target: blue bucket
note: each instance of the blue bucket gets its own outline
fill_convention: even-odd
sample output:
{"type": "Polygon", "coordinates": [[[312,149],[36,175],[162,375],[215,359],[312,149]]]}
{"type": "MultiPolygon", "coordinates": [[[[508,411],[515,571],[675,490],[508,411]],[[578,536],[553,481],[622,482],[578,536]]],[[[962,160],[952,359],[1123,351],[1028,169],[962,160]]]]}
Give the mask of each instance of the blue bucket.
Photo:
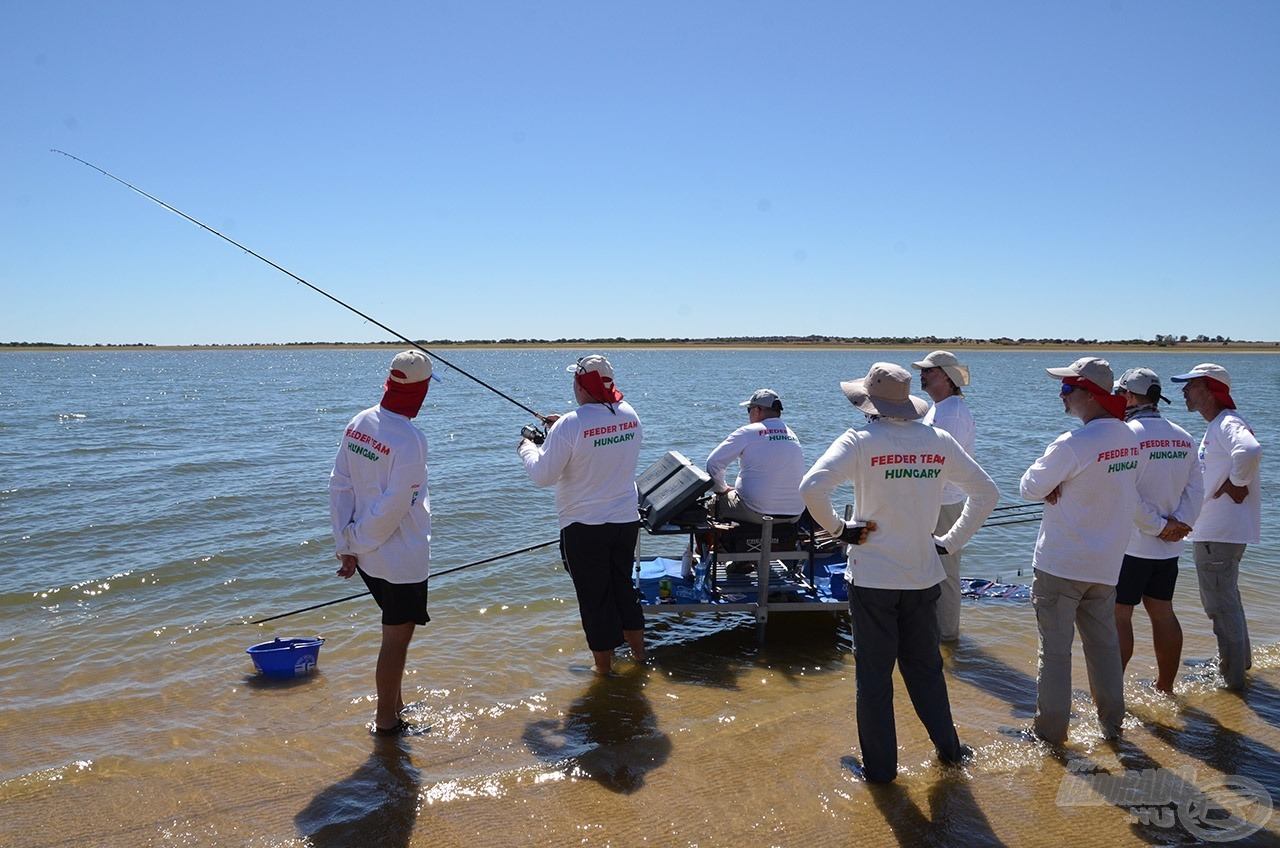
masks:
{"type": "Polygon", "coordinates": [[[272,641],[257,644],[246,650],[252,659],[257,670],[264,675],[277,678],[290,678],[306,676],[314,671],[318,663],[318,652],[325,639],[319,637],[307,638],[282,639],[278,637],[272,641]]]}

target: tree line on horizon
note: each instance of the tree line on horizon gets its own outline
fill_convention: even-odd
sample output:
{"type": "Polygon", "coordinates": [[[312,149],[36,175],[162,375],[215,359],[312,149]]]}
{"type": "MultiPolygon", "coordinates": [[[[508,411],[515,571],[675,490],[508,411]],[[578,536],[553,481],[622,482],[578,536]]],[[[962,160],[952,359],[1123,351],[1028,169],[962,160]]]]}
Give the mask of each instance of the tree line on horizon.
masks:
{"type": "MultiPolygon", "coordinates": [[[[857,337],[812,334],[805,336],[728,336],[695,338],[679,337],[615,337],[542,339],[530,338],[416,340],[416,344],[437,346],[490,344],[521,345],[700,344],[753,344],[923,346],[970,345],[1022,346],[1039,345],[1113,345],[1175,347],[1181,344],[1251,344],[1280,346],[1280,342],[1237,340],[1222,336],[1158,334],[1152,339],[1139,338],[1104,340],[1080,338],[981,338],[924,336],[920,337],[893,336],[857,337]]],[[[364,342],[301,342],[174,345],[174,347],[210,347],[214,348],[344,346],[396,346],[404,343],[398,340],[364,342]]],[[[0,342],[0,347],[17,348],[82,348],[93,349],[170,347],[146,342],[115,344],[77,344],[42,341],[34,342],[0,342]]]]}

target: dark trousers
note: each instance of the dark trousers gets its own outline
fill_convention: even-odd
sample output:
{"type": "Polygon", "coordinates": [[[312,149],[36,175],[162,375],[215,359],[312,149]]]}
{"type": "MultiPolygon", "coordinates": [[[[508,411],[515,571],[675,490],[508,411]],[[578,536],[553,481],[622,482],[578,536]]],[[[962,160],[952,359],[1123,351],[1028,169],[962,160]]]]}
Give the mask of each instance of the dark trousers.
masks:
{"type": "Polygon", "coordinates": [[[854,625],[857,724],[864,774],[869,781],[886,782],[896,778],[898,758],[896,728],[893,703],[893,670],[896,662],[916,712],[944,762],[958,762],[962,752],[951,714],[940,651],[937,609],[940,586],[919,590],[891,590],[851,586],[849,603],[854,625]]]}
{"type": "Polygon", "coordinates": [[[574,583],[582,625],[590,651],[610,651],[624,642],[623,630],[642,630],[644,622],[639,595],[632,581],[639,521],[596,525],[574,523],[562,529],[560,539],[561,557],[574,583]]]}

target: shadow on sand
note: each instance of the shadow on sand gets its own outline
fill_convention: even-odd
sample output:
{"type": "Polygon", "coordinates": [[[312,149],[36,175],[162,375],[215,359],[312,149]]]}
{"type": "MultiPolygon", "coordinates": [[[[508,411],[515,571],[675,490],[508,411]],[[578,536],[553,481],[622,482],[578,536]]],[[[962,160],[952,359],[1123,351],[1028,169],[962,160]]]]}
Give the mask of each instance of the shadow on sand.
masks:
{"type": "Polygon", "coordinates": [[[316,848],[346,848],[357,845],[378,846],[388,848],[408,848],[416,822],[420,779],[419,771],[411,764],[407,742],[403,737],[372,737],[374,748],[366,762],[350,775],[320,792],[295,818],[296,829],[316,848]]]}
{"type": "Polygon", "coordinates": [[[657,719],[644,692],[648,669],[636,669],[619,676],[594,678],[583,694],[568,707],[560,720],[550,718],[528,723],[522,736],[526,745],[540,759],[560,765],[570,777],[588,777],[614,792],[630,794],[642,789],[647,773],[665,764],[672,747],[670,739],[659,729],[657,719]]]}
{"type": "Polygon", "coordinates": [[[959,773],[945,776],[933,782],[927,791],[928,815],[923,812],[900,783],[867,784],[870,796],[902,846],[940,845],[1003,846],[973,795],[967,778],[959,773]]]}

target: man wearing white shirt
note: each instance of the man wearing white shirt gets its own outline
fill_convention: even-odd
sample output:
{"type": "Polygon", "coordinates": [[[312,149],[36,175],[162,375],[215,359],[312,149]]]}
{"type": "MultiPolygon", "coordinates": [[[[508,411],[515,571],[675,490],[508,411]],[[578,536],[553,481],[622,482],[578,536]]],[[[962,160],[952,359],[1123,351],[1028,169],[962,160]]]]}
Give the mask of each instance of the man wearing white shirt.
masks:
{"type": "Polygon", "coordinates": [[[382,640],[376,668],[377,705],[373,731],[381,736],[404,732],[402,682],[408,647],[417,625],[426,625],[431,527],[430,502],[427,483],[427,439],[410,421],[418,415],[430,384],[432,372],[431,360],[418,350],[411,350],[395,355],[380,403],[356,415],[346,426],[329,480],[330,512],[337,557],[342,564],[336,573],[346,580],[358,572],[382,611],[382,640]]]}
{"type": "Polygon", "coordinates": [[[761,523],[766,515],[777,519],[798,517],[803,511],[804,503],[799,492],[799,483],[805,472],[805,462],[802,448],[795,434],[781,418],[783,404],[772,389],[759,389],[740,405],[747,407],[749,423],[735,430],[711,452],[706,461],[706,470],[716,493],[715,515],[720,519],[761,523]],[[726,484],[726,471],[735,461],[739,464],[738,474],[733,487],[726,484]]]}
{"type": "Polygon", "coordinates": [[[1050,376],[1061,380],[1059,393],[1066,413],[1083,421],[1081,428],[1060,435],[1021,477],[1020,491],[1024,499],[1046,503],[1033,556],[1032,600],[1036,615],[1039,637],[1035,733],[1053,745],[1066,742],[1071,708],[1071,649],[1077,627],[1080,632],[1087,673],[1104,739],[1118,738],[1124,717],[1123,674],[1115,618],[1115,587],[1138,505],[1137,481],[1141,462],[1137,436],[1123,423],[1125,400],[1112,394],[1114,376],[1107,360],[1086,356],[1066,367],[1046,369],[1050,376]]]}
{"type": "Polygon", "coordinates": [[[1000,495],[994,483],[948,432],[920,423],[928,404],[910,394],[911,372],[891,363],[874,363],[866,378],[840,383],[848,400],[868,417],[865,429],[849,429],[829,447],[803,478],[800,491],[812,516],[828,533],[849,543],[846,577],[854,633],[857,725],[863,777],[870,782],[889,782],[896,778],[898,758],[892,674],[896,663],[918,717],[945,764],[959,763],[965,755],[952,719],[938,639],[937,600],[945,572],[938,554],[963,547],[994,508],[1000,495]],[[959,520],[941,537],[933,535],[943,489],[952,482],[968,496],[959,520]],[[846,524],[832,505],[831,493],[842,484],[851,482],[855,495],[855,522],[846,524]]]}
{"type": "Polygon", "coordinates": [[[1176,423],[1160,417],[1157,402],[1164,399],[1159,378],[1151,369],[1137,368],[1126,371],[1119,379],[1115,393],[1126,400],[1125,422],[1138,438],[1142,462],[1137,485],[1140,500],[1116,589],[1115,615],[1123,669],[1134,652],[1133,609],[1140,601],[1150,618],[1157,669],[1156,689],[1171,695],[1181,657],[1183,634],[1172,604],[1178,573],[1178,561],[1186,535],[1190,533],[1200,512],[1203,494],[1202,477],[1191,436],[1176,423]]]}
{"type": "Polygon", "coordinates": [[[1260,476],[1262,449],[1247,421],[1238,413],[1230,391],[1232,381],[1225,367],[1207,362],[1171,379],[1182,384],[1187,410],[1199,413],[1209,424],[1198,451],[1203,477],[1204,502],[1201,513],[1190,537],[1192,541],[1202,604],[1211,620],[1219,649],[1219,664],[1227,689],[1239,690],[1245,686],[1245,671],[1251,667],[1251,650],[1246,621],[1238,587],[1238,569],[1247,545],[1260,542],[1261,491],[1260,476]]]}
{"type": "MultiPolygon", "coordinates": [[[[919,371],[921,387],[931,398],[933,405],[923,418],[923,423],[948,431],[971,457],[975,456],[976,426],[961,389],[970,383],[969,369],[948,351],[938,350],[931,353],[922,361],[911,363],[919,371]]],[[[938,607],[940,641],[947,642],[958,640],[961,603],[961,550],[941,556],[947,579],[942,583],[938,607]]],[[[961,514],[965,498],[963,493],[953,484],[945,487],[934,535],[943,535],[952,527],[961,514]]]]}
{"type": "Polygon", "coordinates": [[[636,661],[646,660],[643,633],[644,619],[639,597],[631,581],[639,523],[635,474],[644,430],[635,411],[615,386],[613,366],[601,355],[586,355],[569,366],[578,407],[564,415],[547,416],[550,426],[542,445],[523,438],[517,449],[525,469],[537,487],[554,486],[559,525],[561,558],[573,582],[583,628],[597,674],[611,675],[614,649],[626,641],[636,661]]]}

